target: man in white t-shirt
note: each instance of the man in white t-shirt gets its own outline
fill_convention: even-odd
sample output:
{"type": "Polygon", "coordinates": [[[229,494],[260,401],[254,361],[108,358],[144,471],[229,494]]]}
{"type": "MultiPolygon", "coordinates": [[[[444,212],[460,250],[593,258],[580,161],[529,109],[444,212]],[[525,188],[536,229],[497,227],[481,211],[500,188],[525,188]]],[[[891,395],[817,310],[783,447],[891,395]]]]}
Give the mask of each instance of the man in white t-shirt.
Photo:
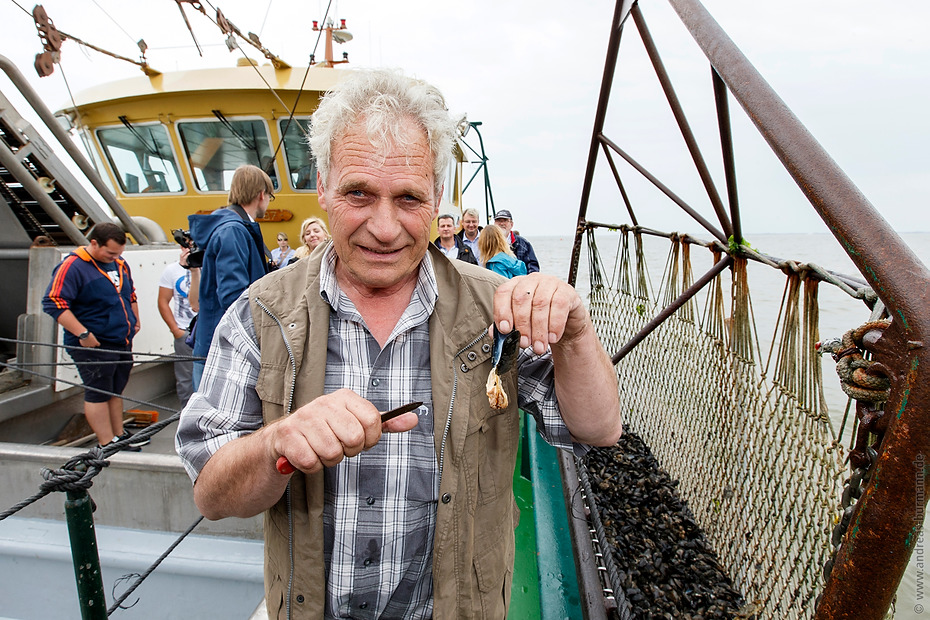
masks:
{"type": "MultiPolygon", "coordinates": [[[[190,357],[193,353],[192,348],[185,342],[187,337],[190,324],[196,313],[192,307],[190,298],[193,274],[195,283],[199,280],[199,268],[191,269],[185,267],[189,249],[183,247],[179,262],[167,265],[163,272],[159,282],[158,305],[159,312],[174,337],[174,351],[176,355],[190,357]]],[[[186,404],[193,391],[192,378],[193,360],[175,361],[174,367],[177,393],[182,407],[186,404]]]]}

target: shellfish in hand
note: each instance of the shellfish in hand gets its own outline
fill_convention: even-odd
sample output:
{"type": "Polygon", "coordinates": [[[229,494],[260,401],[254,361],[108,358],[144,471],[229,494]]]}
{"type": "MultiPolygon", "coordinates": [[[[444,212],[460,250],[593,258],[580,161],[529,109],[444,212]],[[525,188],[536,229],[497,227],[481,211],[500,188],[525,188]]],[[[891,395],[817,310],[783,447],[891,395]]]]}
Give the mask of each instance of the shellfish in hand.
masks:
{"type": "Polygon", "coordinates": [[[520,335],[519,330],[514,330],[507,334],[502,334],[494,324],[493,329],[492,367],[487,381],[486,390],[490,405],[493,409],[503,409],[508,406],[509,400],[501,381],[501,377],[512,368],[517,358],[520,335]]]}

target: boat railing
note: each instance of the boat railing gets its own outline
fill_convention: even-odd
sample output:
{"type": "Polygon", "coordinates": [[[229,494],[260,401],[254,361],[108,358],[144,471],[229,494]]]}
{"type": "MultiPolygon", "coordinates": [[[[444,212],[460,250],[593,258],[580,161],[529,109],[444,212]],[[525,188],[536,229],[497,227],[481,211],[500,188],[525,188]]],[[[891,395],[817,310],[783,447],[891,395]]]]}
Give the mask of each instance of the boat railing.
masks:
{"type": "MultiPolygon", "coordinates": [[[[694,219],[711,238],[720,259],[704,275],[697,278],[617,351],[610,351],[616,364],[649,339],[649,335],[707,285],[718,281],[718,274],[750,258],[784,269],[779,260],[757,254],[743,242],[728,98],[737,101],[862,275],[862,279],[815,269],[806,270],[805,277],[832,283],[867,302],[877,318],[883,314],[891,319],[877,329],[866,329],[855,351],[874,361],[873,371],[890,380],[890,392],[883,406],[857,401],[861,445],[849,454],[854,467],[866,472],[858,501],[844,501],[842,523],[853,525],[834,533],[833,552],[819,596],[804,608],[815,618],[883,618],[891,605],[918,538],[926,510],[927,454],[930,449],[929,382],[930,353],[924,343],[930,334],[930,316],[926,311],[930,294],[930,272],[773,90],[698,0],[668,0],[671,6],[710,62],[725,180],[724,192],[717,190],[637,1],[617,0],[615,8],[581,196],[569,277],[573,285],[577,278],[584,239],[592,229],[604,226],[616,229],[622,226],[599,224],[588,219],[596,166],[602,154],[619,189],[633,232],[644,234],[613,159],[618,156],[694,219]],[[632,22],[639,33],[712,206],[716,222],[706,219],[606,135],[606,120],[622,33],[632,22]]],[[[562,459],[567,498],[578,498],[576,462],[569,458],[562,459]]],[[[590,543],[586,526],[576,526],[576,550],[590,543]]],[[[817,534],[828,539],[834,523],[822,523],[817,534]]],[[[579,505],[569,512],[579,514],[584,508],[579,505]]],[[[590,611],[597,618],[604,611],[590,611]]]]}

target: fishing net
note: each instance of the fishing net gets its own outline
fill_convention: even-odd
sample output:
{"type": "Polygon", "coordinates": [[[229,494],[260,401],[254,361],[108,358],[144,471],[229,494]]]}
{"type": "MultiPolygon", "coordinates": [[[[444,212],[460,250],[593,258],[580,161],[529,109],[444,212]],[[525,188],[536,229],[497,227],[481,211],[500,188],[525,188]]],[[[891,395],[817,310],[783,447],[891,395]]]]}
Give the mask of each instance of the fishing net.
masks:
{"type": "MultiPolygon", "coordinates": [[[[691,298],[616,365],[624,424],[646,442],[663,468],[679,481],[679,491],[736,587],[743,593],[749,609],[762,618],[799,618],[812,616],[817,596],[822,589],[822,567],[831,554],[830,534],[835,522],[843,472],[842,449],[835,440],[822,391],[819,360],[813,350],[818,337],[817,280],[789,270],[768,360],[763,364],[754,330],[746,261],[736,257],[732,267],[713,280],[699,299],[691,298]]],[[[623,228],[614,269],[606,269],[592,231],[587,232],[590,279],[589,311],[607,351],[618,351],[664,307],[692,284],[691,244],[674,235],[659,290],[651,294],[643,256],[641,233],[623,228]]]]}

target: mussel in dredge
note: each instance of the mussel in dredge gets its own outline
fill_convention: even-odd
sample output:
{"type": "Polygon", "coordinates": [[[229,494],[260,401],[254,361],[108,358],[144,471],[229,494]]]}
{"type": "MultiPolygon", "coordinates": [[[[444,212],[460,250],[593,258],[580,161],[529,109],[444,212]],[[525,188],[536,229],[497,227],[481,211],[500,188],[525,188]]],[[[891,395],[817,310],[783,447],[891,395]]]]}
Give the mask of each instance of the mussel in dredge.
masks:
{"type": "Polygon", "coordinates": [[[508,406],[509,400],[501,382],[501,377],[512,368],[517,358],[519,348],[520,334],[519,330],[514,330],[507,334],[501,334],[495,323],[493,330],[492,368],[489,374],[486,389],[490,405],[493,409],[503,409],[508,406]]]}

